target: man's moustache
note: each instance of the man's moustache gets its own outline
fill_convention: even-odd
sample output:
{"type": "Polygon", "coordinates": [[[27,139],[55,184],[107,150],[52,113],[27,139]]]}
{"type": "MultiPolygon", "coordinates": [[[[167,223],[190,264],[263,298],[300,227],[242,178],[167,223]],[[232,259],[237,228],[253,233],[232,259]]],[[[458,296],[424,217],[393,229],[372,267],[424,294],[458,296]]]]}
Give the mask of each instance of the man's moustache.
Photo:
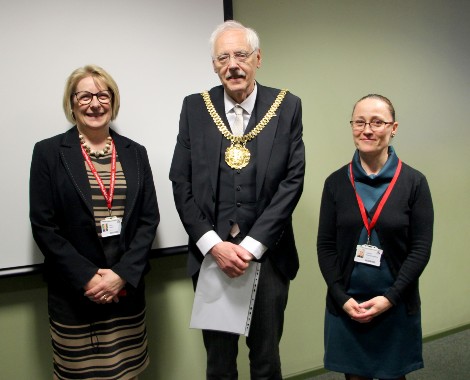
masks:
{"type": "Polygon", "coordinates": [[[232,73],[227,75],[226,78],[226,79],[230,79],[245,78],[246,76],[246,74],[242,72],[238,72],[236,73],[232,73]]]}

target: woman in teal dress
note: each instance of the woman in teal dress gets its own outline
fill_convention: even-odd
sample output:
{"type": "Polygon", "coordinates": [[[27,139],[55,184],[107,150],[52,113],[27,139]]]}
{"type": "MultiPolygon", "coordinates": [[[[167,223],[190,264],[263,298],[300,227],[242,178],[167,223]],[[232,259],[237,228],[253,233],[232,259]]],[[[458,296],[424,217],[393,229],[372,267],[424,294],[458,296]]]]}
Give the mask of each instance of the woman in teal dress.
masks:
{"type": "Polygon", "coordinates": [[[351,123],[353,139],[357,149],[351,162],[330,175],[325,182],[322,198],[317,245],[319,265],[328,287],[324,337],[325,341],[324,366],[329,370],[343,372],[347,380],[380,379],[405,379],[405,374],[423,367],[420,304],[418,280],[430,257],[433,229],[433,207],[427,179],[420,172],[401,162],[390,143],[397,132],[398,124],[395,119],[395,109],[388,98],[372,93],[360,99],[354,106],[351,123]]]}

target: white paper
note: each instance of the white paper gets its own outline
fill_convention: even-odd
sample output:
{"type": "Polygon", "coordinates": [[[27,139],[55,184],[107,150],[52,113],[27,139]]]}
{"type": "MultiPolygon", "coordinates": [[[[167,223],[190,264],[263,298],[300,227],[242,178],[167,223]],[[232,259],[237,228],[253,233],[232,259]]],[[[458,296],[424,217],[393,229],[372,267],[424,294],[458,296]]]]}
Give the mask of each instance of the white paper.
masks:
{"type": "Polygon", "coordinates": [[[254,302],[258,281],[261,263],[251,262],[245,273],[241,276],[234,278],[230,278],[219,268],[212,255],[208,254],[202,263],[195,294],[190,325],[190,328],[223,331],[248,336],[254,302]]]}

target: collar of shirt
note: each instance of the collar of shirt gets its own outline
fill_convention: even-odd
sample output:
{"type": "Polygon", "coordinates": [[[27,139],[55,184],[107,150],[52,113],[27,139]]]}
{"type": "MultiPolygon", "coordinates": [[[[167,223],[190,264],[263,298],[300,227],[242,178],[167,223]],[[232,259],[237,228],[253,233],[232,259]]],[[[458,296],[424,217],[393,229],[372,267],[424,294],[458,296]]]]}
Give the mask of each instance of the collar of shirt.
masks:
{"type": "MultiPolygon", "coordinates": [[[[255,86],[252,92],[240,105],[243,109],[244,126],[246,127],[253,111],[255,105],[257,93],[257,85],[255,81],[255,86]]],[[[224,102],[226,117],[231,127],[234,123],[235,117],[234,106],[237,104],[224,90],[224,102]]]]}

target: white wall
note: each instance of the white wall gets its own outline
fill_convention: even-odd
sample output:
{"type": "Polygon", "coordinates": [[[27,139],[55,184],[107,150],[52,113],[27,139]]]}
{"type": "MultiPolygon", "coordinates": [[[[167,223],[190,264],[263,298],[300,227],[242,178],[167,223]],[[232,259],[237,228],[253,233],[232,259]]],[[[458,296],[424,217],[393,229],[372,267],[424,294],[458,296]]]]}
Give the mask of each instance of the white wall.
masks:
{"type": "Polygon", "coordinates": [[[207,89],[218,83],[218,79],[211,69],[208,38],[215,26],[223,21],[223,2],[216,0],[184,0],[170,1],[135,0],[74,1],[52,0],[33,2],[26,0],[0,1],[0,45],[2,49],[0,64],[1,82],[0,109],[3,146],[0,152],[1,173],[4,179],[0,192],[0,208],[3,214],[0,230],[1,251],[0,260],[0,274],[19,271],[18,267],[42,262],[42,256],[32,241],[28,213],[28,189],[31,154],[35,142],[66,131],[69,127],[62,110],[62,97],[66,79],[75,68],[91,63],[101,66],[113,76],[120,88],[121,98],[120,113],[114,124],[116,131],[146,146],[153,170],[161,214],[161,222],[153,248],[162,248],[187,245],[187,238],[175,209],[168,173],[175,143],[182,100],[185,95],[207,89]]]}

